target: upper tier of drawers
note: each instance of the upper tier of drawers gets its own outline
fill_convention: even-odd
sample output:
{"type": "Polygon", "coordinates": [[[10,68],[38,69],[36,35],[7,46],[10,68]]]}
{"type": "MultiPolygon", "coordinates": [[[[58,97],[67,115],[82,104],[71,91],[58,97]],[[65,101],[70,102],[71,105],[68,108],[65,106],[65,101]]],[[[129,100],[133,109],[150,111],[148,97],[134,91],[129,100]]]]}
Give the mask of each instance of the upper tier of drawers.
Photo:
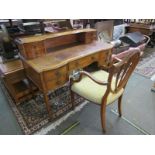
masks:
{"type": "Polygon", "coordinates": [[[47,34],[38,36],[34,36],[21,38],[17,38],[16,41],[19,48],[20,53],[24,58],[28,60],[36,58],[46,54],[47,53],[55,51],[59,49],[65,48],[68,46],[70,46],[75,43],[83,44],[87,44],[93,42],[95,39],[96,41],[96,30],[94,29],[83,29],[79,30],[75,30],[57,33],[51,34],[47,34]]]}

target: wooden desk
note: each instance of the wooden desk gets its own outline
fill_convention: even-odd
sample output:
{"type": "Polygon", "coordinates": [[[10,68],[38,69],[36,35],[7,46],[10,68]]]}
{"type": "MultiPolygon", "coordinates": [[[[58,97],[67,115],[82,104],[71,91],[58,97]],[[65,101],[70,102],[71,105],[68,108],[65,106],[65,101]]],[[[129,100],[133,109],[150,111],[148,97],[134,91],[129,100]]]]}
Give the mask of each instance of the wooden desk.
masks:
{"type": "Polygon", "coordinates": [[[43,93],[47,110],[51,119],[52,119],[52,110],[49,104],[48,98],[47,94],[49,90],[53,90],[58,88],[64,85],[69,79],[69,75],[71,71],[81,68],[83,68],[94,62],[98,62],[99,66],[103,65],[107,65],[111,56],[112,45],[105,43],[96,41],[97,37],[96,36],[96,29],[79,29],[77,30],[72,30],[50,34],[43,34],[45,35],[27,37],[17,38],[16,41],[18,45],[23,63],[25,69],[26,75],[43,93]]]}
{"type": "Polygon", "coordinates": [[[31,60],[27,60],[23,57],[20,58],[22,58],[27,77],[43,92],[46,106],[49,114],[52,119],[52,110],[49,104],[47,94],[49,90],[52,90],[60,87],[66,83],[69,79],[69,73],[74,70],[81,68],[83,68],[94,62],[98,62],[99,66],[103,65],[107,65],[111,56],[112,45],[110,44],[105,43],[96,41],[93,42],[88,44],[82,44],[71,47],[53,52],[31,60]]]}

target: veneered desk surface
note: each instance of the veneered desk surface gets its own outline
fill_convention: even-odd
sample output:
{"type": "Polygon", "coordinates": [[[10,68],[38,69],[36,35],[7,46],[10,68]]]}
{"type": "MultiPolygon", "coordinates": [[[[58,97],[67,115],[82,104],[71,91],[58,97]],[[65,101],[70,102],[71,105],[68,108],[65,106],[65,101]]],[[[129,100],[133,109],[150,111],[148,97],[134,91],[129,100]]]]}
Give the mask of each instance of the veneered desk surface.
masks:
{"type": "Polygon", "coordinates": [[[112,45],[110,44],[97,41],[92,42],[94,43],[78,45],[73,47],[68,48],[53,52],[45,55],[41,57],[30,60],[27,60],[27,63],[34,69],[38,72],[40,73],[41,72],[53,69],[55,69],[64,65],[70,62],[83,57],[102,51],[107,50],[112,48],[112,45]]]}

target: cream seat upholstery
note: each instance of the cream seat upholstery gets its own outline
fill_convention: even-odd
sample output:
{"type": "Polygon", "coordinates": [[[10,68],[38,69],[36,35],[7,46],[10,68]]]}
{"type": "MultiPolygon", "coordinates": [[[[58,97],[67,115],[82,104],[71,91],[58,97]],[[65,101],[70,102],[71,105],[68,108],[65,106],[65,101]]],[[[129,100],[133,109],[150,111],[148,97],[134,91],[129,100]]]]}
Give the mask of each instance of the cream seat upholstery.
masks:
{"type": "MultiPolygon", "coordinates": [[[[93,102],[96,103],[100,104],[102,103],[102,99],[107,89],[107,86],[105,85],[100,85],[96,83],[86,76],[82,78],[80,82],[75,82],[72,86],[71,88],[73,92],[77,93],[78,95],[82,96],[88,100],[93,102]]],[[[92,76],[98,80],[107,82],[109,74],[109,73],[105,72],[107,71],[100,70],[92,73],[91,74],[92,76]]],[[[115,94],[111,93],[108,96],[107,101],[107,105],[113,102],[117,99],[123,94],[124,90],[123,87],[119,92],[115,94]]],[[[114,91],[115,85],[115,78],[113,78],[111,87],[114,91]]]]}

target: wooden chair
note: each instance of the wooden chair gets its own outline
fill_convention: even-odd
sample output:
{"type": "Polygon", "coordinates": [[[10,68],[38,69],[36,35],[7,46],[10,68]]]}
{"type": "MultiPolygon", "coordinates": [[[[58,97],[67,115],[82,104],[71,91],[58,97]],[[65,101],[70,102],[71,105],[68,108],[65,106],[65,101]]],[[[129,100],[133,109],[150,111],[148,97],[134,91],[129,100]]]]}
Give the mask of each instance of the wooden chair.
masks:
{"type": "Polygon", "coordinates": [[[74,97],[75,93],[90,101],[99,105],[101,106],[100,111],[101,121],[103,132],[106,132],[106,106],[112,103],[116,100],[118,99],[118,110],[120,118],[122,114],[121,107],[121,103],[126,84],[127,84],[128,80],[136,66],[140,58],[140,54],[139,50],[135,49],[135,50],[122,60],[118,59],[119,61],[116,63],[111,65],[109,68],[108,72],[107,72],[103,70],[102,69],[91,73],[89,73],[85,71],[79,71],[75,72],[70,76],[71,100],[73,108],[74,110],[74,97]]]}

